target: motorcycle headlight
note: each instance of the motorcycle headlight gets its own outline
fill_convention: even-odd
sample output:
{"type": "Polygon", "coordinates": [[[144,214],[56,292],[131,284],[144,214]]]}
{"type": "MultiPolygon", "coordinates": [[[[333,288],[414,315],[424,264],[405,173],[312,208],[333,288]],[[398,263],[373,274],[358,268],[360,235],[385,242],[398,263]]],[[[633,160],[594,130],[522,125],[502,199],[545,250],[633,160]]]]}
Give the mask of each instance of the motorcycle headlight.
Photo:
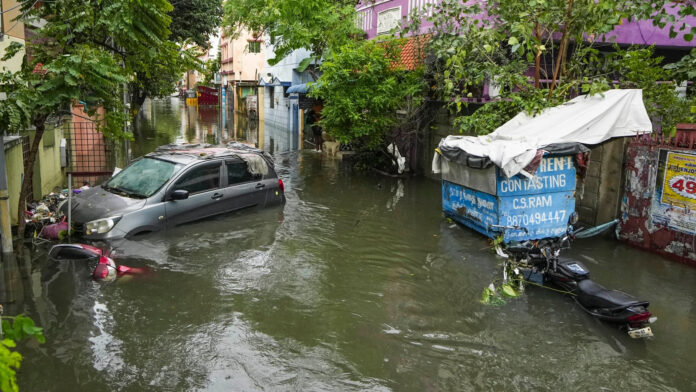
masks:
{"type": "Polygon", "coordinates": [[[101,234],[109,232],[115,225],[119,221],[121,217],[111,217],[92,221],[85,223],[85,234],[88,235],[97,234],[101,234]]]}

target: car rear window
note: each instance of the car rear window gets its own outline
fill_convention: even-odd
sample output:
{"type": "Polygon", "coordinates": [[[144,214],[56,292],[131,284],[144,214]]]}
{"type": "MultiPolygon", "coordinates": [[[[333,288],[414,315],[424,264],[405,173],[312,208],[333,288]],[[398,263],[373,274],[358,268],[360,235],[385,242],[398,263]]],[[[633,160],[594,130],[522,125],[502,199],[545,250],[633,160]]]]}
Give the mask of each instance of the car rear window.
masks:
{"type": "Polygon", "coordinates": [[[248,168],[248,164],[244,161],[240,160],[241,161],[228,161],[226,162],[228,177],[228,185],[232,185],[245,182],[261,179],[262,175],[254,175],[249,172],[248,168]]]}

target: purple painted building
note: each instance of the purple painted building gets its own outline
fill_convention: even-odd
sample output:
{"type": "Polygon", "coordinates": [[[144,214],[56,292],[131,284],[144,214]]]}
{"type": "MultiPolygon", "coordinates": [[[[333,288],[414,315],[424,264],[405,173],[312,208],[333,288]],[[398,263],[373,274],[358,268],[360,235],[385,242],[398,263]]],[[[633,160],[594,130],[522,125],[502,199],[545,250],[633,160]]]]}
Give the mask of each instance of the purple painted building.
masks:
{"type": "MultiPolygon", "coordinates": [[[[368,38],[373,38],[378,35],[389,32],[392,28],[397,27],[402,20],[407,22],[409,14],[414,10],[422,10],[430,14],[433,5],[439,2],[439,0],[379,0],[367,1],[363,0],[356,7],[359,15],[358,24],[367,34],[368,38]]],[[[679,49],[687,49],[696,46],[696,41],[687,42],[683,38],[683,32],[673,39],[669,38],[669,24],[662,29],[653,25],[651,21],[637,21],[623,24],[617,27],[614,32],[607,34],[607,40],[614,36],[616,43],[622,44],[655,45],[659,47],[679,49]]],[[[424,20],[421,26],[421,33],[426,33],[433,25],[424,20]]],[[[685,21],[692,26],[696,26],[696,18],[690,17],[685,21]]]]}

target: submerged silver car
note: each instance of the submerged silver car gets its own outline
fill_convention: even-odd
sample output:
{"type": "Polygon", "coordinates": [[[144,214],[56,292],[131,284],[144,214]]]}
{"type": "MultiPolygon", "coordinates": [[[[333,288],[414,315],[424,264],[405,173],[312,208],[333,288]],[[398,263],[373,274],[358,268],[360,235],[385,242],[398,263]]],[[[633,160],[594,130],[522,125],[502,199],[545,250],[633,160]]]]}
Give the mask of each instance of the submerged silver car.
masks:
{"type": "MultiPolygon", "coordinates": [[[[271,156],[261,150],[237,143],[221,147],[193,144],[175,144],[163,146],[135,161],[103,184],[84,191],[72,199],[72,217],[74,230],[88,239],[116,239],[156,231],[221,214],[252,207],[264,207],[283,204],[285,200],[283,181],[277,177],[271,156]]],[[[67,203],[62,206],[63,212],[67,212],[67,203]]]]}

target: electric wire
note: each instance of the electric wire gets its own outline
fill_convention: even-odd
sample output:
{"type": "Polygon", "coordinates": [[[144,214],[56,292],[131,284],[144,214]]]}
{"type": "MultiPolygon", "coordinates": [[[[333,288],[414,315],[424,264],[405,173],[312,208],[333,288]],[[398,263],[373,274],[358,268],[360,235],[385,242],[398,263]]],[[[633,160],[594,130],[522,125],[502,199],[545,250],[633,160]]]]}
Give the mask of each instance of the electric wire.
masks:
{"type": "Polygon", "coordinates": [[[0,37],[4,36],[7,33],[13,30],[18,24],[34,7],[40,0],[35,0],[33,4],[20,16],[16,19],[15,23],[7,30],[2,32],[0,32],[0,37]]]}
{"type": "Polygon", "coordinates": [[[9,12],[17,8],[21,7],[21,4],[19,4],[15,6],[3,11],[0,11],[0,14],[4,14],[9,12]]]}

